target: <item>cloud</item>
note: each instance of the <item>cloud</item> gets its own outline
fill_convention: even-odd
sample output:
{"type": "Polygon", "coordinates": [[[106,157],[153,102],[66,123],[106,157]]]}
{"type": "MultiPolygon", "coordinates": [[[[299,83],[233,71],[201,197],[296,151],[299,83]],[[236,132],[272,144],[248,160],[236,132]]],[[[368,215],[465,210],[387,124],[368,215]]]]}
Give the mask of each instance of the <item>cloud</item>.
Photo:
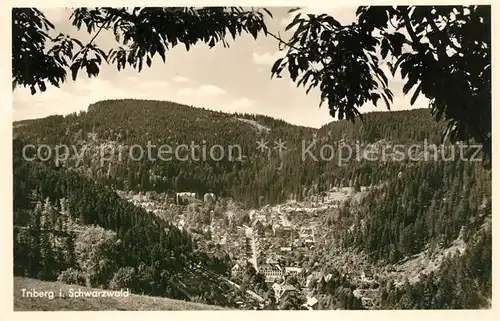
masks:
{"type": "Polygon", "coordinates": [[[181,76],[176,76],[173,80],[174,82],[183,83],[189,82],[190,80],[189,78],[181,76]]]}
{"type": "Polygon", "coordinates": [[[226,91],[216,86],[212,85],[202,85],[201,87],[200,85],[199,91],[206,94],[215,95],[220,95],[226,93],[226,91]]]}
{"type": "Polygon", "coordinates": [[[289,25],[297,14],[301,13],[302,15],[307,14],[315,14],[317,15],[325,13],[332,16],[342,24],[346,25],[354,22],[356,18],[355,13],[358,6],[352,5],[343,5],[334,7],[330,6],[321,6],[315,5],[311,6],[303,7],[299,10],[289,13],[285,17],[281,19],[280,24],[281,26],[285,26],[289,25]]]}
{"type": "Polygon", "coordinates": [[[48,8],[41,8],[41,10],[44,14],[48,20],[56,26],[56,28],[61,24],[63,24],[69,20],[72,12],[69,8],[62,8],[50,7],[52,8],[46,7],[48,8]]]}
{"type": "Polygon", "coordinates": [[[248,110],[256,105],[255,101],[246,97],[242,97],[242,98],[235,100],[228,105],[227,108],[228,111],[244,111],[248,112],[248,110]]]}
{"type": "Polygon", "coordinates": [[[137,86],[141,88],[146,88],[150,90],[164,90],[168,88],[170,88],[170,83],[167,81],[150,81],[148,82],[138,82],[137,86]]]}
{"type": "Polygon", "coordinates": [[[273,65],[276,60],[283,57],[284,56],[282,52],[278,51],[277,51],[273,53],[266,52],[261,54],[254,52],[252,58],[252,60],[255,64],[260,65],[273,65]]]}
{"type": "Polygon", "coordinates": [[[145,81],[142,77],[140,80],[135,77],[126,77],[123,82],[109,81],[102,78],[93,78],[79,77],[77,82],[70,82],[63,84],[60,88],[49,86],[45,92],[31,95],[29,89],[25,88],[18,88],[13,93],[13,119],[16,120],[46,117],[55,114],[65,115],[74,112],[78,112],[87,109],[89,105],[98,101],[108,99],[123,99],[130,98],[141,99],[172,100],[175,93],[167,81],[145,81]]]}
{"type": "Polygon", "coordinates": [[[177,94],[181,96],[185,96],[190,95],[197,96],[201,95],[208,96],[206,95],[213,96],[218,96],[226,93],[226,91],[216,86],[212,85],[201,85],[200,87],[196,88],[189,87],[187,88],[182,88],[177,91],[177,94]]]}

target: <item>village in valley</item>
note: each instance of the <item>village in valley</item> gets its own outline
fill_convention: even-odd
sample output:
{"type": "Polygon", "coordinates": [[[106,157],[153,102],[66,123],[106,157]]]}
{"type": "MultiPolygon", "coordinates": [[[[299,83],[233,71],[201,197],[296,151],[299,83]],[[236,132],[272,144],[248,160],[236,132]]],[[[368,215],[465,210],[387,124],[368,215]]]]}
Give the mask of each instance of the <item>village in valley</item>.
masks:
{"type": "MultiPolygon", "coordinates": [[[[218,198],[213,192],[200,195],[191,192],[177,193],[173,195],[159,194],[154,192],[136,193],[117,191],[120,196],[145,209],[172,222],[179,228],[188,231],[195,237],[201,239],[206,253],[226,252],[229,256],[231,264],[230,281],[240,288],[244,275],[249,268],[262,277],[273,294],[276,306],[285,295],[294,293],[302,296],[304,302],[300,308],[311,310],[317,309],[319,300],[316,289],[319,282],[328,282],[332,277],[332,272],[341,273],[342,278],[360,286],[353,291],[364,308],[372,308],[374,296],[369,294],[377,289],[379,285],[373,269],[363,262],[336,267],[335,271],[330,271],[331,266],[326,267],[318,255],[325,249],[330,250],[334,245],[326,237],[329,232],[325,224],[326,218],[336,212],[345,200],[360,198],[366,190],[365,186],[356,192],[350,187],[334,187],[327,192],[312,196],[300,202],[293,199],[278,205],[265,205],[258,209],[244,209],[231,199],[218,198]]],[[[255,308],[263,308],[265,299],[250,289],[246,290],[258,303],[255,308]]],[[[239,302],[243,308],[248,308],[247,303],[239,302]]]]}

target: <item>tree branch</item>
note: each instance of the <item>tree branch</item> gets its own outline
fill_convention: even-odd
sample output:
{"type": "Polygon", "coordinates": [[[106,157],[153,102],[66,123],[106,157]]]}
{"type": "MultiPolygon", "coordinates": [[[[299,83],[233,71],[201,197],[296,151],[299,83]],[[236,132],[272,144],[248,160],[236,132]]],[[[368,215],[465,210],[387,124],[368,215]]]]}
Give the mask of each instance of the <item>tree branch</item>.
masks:
{"type": "MultiPolygon", "coordinates": [[[[281,43],[288,47],[292,49],[294,49],[300,52],[301,50],[301,49],[296,47],[289,43],[285,41],[279,37],[268,31],[266,32],[281,43]]],[[[321,63],[324,65],[322,66],[326,66],[327,64],[324,60],[323,58],[321,61],[321,63]]],[[[309,64],[313,70],[318,71],[313,67],[312,66],[312,65],[309,61],[309,64]]]]}
{"type": "Polygon", "coordinates": [[[115,15],[113,14],[111,14],[103,23],[100,27],[99,29],[90,41],[87,46],[91,45],[96,38],[99,34],[109,22],[113,19],[115,15]]]}
{"type": "Polygon", "coordinates": [[[280,43],[285,45],[290,48],[294,49],[298,51],[300,51],[300,49],[296,47],[295,47],[282,39],[271,32],[269,31],[265,32],[275,39],[279,41],[280,43]]]}
{"type": "MultiPolygon", "coordinates": [[[[436,49],[437,51],[438,57],[440,61],[447,59],[446,49],[445,48],[443,39],[440,36],[438,40],[440,42],[439,43],[436,49]]],[[[438,27],[433,19],[427,18],[430,25],[434,33],[439,34],[443,32],[438,28],[438,27]]]]}
{"type": "Polygon", "coordinates": [[[415,51],[420,43],[418,38],[411,24],[411,22],[408,14],[409,10],[409,8],[407,12],[401,12],[401,14],[403,18],[405,27],[408,32],[413,43],[411,44],[415,51]]]}

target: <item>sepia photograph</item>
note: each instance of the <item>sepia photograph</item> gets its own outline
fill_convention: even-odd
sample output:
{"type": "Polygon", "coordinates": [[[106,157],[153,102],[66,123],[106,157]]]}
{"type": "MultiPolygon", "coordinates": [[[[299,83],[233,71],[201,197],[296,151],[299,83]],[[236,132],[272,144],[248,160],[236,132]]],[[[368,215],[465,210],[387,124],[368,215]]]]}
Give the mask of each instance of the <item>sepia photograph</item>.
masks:
{"type": "Polygon", "coordinates": [[[209,5],[205,7],[156,6],[132,7],[11,7],[12,107],[10,166],[4,176],[12,175],[12,253],[13,311],[275,311],[304,310],[302,317],[315,317],[315,311],[362,310],[489,310],[493,309],[492,226],[492,6],[471,4],[373,5],[337,1],[321,5],[233,7],[209,5]]]}

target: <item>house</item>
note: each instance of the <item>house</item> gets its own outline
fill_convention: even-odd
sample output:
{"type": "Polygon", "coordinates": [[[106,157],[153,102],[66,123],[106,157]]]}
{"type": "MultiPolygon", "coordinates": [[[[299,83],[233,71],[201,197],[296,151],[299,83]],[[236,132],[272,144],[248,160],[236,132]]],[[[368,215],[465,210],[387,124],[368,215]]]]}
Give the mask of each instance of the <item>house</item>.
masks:
{"type": "Polygon", "coordinates": [[[304,239],[313,239],[314,237],[314,228],[310,227],[302,227],[299,233],[299,238],[304,239]]]}
{"type": "Polygon", "coordinates": [[[366,297],[362,297],[361,299],[363,307],[368,309],[373,308],[374,304],[374,302],[372,298],[366,297]]]}
{"type": "Polygon", "coordinates": [[[196,199],[196,193],[188,192],[179,192],[181,193],[176,193],[176,202],[178,205],[183,204],[189,203],[196,199]]]}
{"type": "Polygon", "coordinates": [[[279,263],[278,258],[274,255],[271,256],[266,259],[266,263],[272,265],[277,265],[279,263]]]}
{"type": "Polygon", "coordinates": [[[314,245],[315,244],[315,240],[311,238],[307,239],[304,241],[304,245],[307,247],[310,247],[314,245]]]}
{"type": "Polygon", "coordinates": [[[264,222],[265,221],[267,221],[267,216],[264,214],[257,214],[255,217],[255,218],[260,220],[264,222]]]}
{"type": "Polygon", "coordinates": [[[373,276],[373,272],[371,270],[367,269],[366,269],[362,271],[360,276],[362,281],[367,281],[372,280],[373,276]]]}
{"type": "Polygon", "coordinates": [[[283,272],[279,265],[264,264],[259,267],[259,273],[261,273],[265,276],[266,280],[266,282],[272,282],[276,280],[282,279],[283,275],[283,272]]]}
{"type": "Polygon", "coordinates": [[[288,284],[280,283],[282,284],[276,283],[274,283],[272,287],[273,291],[274,289],[276,300],[276,302],[279,302],[279,300],[286,292],[290,291],[290,292],[298,290],[293,286],[288,284]]]}
{"type": "Polygon", "coordinates": [[[299,275],[301,273],[303,269],[298,267],[285,267],[285,273],[286,275],[295,276],[299,275]]]}
{"type": "Polygon", "coordinates": [[[315,297],[311,297],[307,296],[306,299],[306,304],[305,302],[302,306],[308,309],[309,310],[314,310],[314,308],[317,304],[319,302],[315,297]]]}
{"type": "Polygon", "coordinates": [[[231,270],[231,273],[234,277],[234,275],[244,271],[247,267],[249,263],[248,260],[241,258],[237,260],[235,265],[233,266],[231,270]]]}
{"type": "Polygon", "coordinates": [[[264,230],[264,226],[262,222],[258,219],[255,219],[252,223],[251,225],[253,230],[254,236],[259,236],[263,235],[264,230]]]}
{"type": "Polygon", "coordinates": [[[292,250],[292,248],[290,247],[281,247],[280,250],[282,252],[291,252],[292,250]]]}
{"type": "Polygon", "coordinates": [[[210,202],[214,202],[216,201],[216,197],[214,193],[206,193],[204,196],[204,202],[206,203],[210,202]]]}
{"type": "Polygon", "coordinates": [[[276,222],[278,223],[273,224],[272,228],[275,236],[288,237],[290,237],[293,233],[293,227],[288,225],[285,225],[281,222],[276,222]]]}
{"type": "Polygon", "coordinates": [[[317,282],[323,277],[322,273],[317,271],[313,271],[312,273],[307,276],[306,281],[306,287],[308,287],[310,286],[312,281],[315,280],[317,282]]]}
{"type": "Polygon", "coordinates": [[[243,271],[244,271],[244,267],[243,267],[239,264],[238,263],[234,265],[231,270],[231,276],[233,277],[237,275],[243,271]]]}

